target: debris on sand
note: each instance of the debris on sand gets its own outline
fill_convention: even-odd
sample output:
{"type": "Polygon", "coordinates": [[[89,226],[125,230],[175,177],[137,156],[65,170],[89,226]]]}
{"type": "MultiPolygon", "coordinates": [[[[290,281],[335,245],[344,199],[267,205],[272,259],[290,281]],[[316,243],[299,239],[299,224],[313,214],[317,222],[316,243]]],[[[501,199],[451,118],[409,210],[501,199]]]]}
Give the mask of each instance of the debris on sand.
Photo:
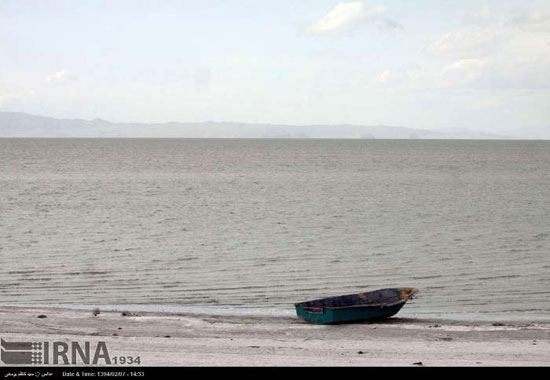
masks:
{"type": "Polygon", "coordinates": [[[121,316],[130,317],[137,317],[141,315],[138,313],[127,311],[123,311],[121,314],[121,316]]]}

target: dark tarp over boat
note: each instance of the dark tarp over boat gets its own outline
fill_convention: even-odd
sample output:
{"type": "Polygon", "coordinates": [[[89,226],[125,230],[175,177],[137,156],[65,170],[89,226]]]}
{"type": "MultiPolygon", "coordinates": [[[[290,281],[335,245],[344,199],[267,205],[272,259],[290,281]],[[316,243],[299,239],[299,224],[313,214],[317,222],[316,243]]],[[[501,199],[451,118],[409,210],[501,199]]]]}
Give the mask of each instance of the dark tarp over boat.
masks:
{"type": "Polygon", "coordinates": [[[403,306],[403,305],[417,293],[417,289],[413,288],[390,288],[367,292],[320,299],[298,303],[295,304],[297,315],[310,323],[322,324],[358,322],[363,321],[380,319],[390,317],[396,314],[403,306]]]}

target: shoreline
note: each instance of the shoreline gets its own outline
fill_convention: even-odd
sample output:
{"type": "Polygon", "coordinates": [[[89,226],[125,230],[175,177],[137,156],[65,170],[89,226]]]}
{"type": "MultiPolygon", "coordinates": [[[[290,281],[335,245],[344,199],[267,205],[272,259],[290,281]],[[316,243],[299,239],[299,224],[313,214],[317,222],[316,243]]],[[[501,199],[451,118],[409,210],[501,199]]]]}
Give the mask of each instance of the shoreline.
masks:
{"type": "Polygon", "coordinates": [[[550,324],[537,322],[458,321],[438,319],[394,317],[380,322],[338,325],[311,325],[293,316],[215,315],[160,312],[138,312],[102,311],[96,316],[89,310],[59,308],[0,306],[0,336],[7,341],[32,341],[93,342],[104,341],[112,355],[141,356],[141,365],[148,366],[458,366],[550,366],[550,324]]]}
{"type": "MultiPolygon", "coordinates": [[[[183,306],[155,304],[50,304],[28,303],[0,303],[0,308],[59,310],[85,311],[90,312],[97,308],[102,312],[110,312],[119,313],[125,311],[144,314],[171,315],[235,317],[282,318],[299,319],[294,308],[278,308],[272,307],[258,308],[227,306],[183,306]]],[[[442,313],[438,314],[422,313],[412,313],[402,309],[394,318],[437,321],[446,323],[461,324],[506,323],[504,324],[519,325],[533,323],[544,325],[550,325],[550,315],[536,316],[529,314],[481,313],[474,314],[462,313],[442,313]]]]}

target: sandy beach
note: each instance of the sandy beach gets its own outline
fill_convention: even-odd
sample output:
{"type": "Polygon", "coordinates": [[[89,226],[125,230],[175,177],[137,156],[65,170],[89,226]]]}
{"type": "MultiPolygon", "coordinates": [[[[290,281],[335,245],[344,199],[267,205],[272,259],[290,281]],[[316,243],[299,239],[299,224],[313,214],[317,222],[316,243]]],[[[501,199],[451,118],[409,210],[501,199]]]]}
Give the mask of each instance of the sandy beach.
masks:
{"type": "Polygon", "coordinates": [[[178,314],[103,312],[95,316],[89,311],[62,309],[45,309],[0,307],[0,336],[6,341],[32,341],[91,342],[92,347],[99,341],[105,342],[111,356],[140,356],[141,365],[152,366],[458,366],[550,366],[550,325],[542,323],[514,322],[464,322],[440,320],[393,318],[383,322],[328,326],[310,325],[296,318],[284,317],[182,315],[178,314]]]}

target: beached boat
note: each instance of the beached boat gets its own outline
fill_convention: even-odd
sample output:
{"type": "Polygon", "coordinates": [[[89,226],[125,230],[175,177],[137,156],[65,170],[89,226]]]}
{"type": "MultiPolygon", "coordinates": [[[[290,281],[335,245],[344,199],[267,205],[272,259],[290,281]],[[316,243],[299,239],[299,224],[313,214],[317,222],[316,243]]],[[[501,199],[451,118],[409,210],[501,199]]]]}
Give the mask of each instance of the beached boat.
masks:
{"type": "Polygon", "coordinates": [[[320,324],[343,323],[350,323],[371,320],[376,320],[390,317],[398,313],[405,303],[417,293],[417,288],[388,288],[367,292],[320,299],[298,303],[295,304],[297,315],[310,323],[320,324]]]}

